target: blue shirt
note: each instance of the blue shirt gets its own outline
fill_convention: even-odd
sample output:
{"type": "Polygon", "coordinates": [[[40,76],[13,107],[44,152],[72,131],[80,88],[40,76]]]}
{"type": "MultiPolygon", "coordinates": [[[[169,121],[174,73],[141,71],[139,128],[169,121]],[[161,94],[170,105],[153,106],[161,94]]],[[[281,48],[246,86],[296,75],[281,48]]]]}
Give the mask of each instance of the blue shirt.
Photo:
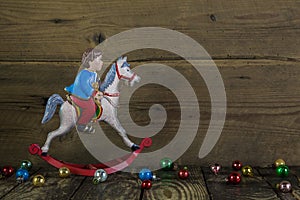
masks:
{"type": "Polygon", "coordinates": [[[96,72],[92,72],[85,69],[81,71],[80,71],[76,77],[74,82],[72,85],[65,87],[65,91],[66,91],[71,94],[82,99],[87,100],[91,97],[93,92],[94,92],[94,87],[93,89],[92,84],[98,81],[97,78],[97,74],[96,72]]]}

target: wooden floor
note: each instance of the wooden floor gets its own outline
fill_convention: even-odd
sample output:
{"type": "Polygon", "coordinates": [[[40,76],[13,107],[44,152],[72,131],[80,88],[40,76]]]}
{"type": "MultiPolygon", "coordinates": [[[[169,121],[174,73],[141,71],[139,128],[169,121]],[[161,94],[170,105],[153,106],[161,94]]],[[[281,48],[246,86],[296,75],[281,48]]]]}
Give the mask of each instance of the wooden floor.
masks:
{"type": "MultiPolygon", "coordinates": [[[[178,199],[193,199],[197,200],[202,199],[231,200],[236,199],[240,200],[247,199],[268,199],[300,200],[300,187],[299,183],[300,173],[300,167],[290,167],[290,174],[285,178],[277,177],[273,168],[266,168],[254,167],[254,177],[242,177],[241,183],[237,185],[226,184],[225,179],[232,170],[229,166],[222,169],[218,176],[209,171],[209,167],[189,166],[190,176],[188,180],[182,180],[178,178],[175,171],[168,172],[164,171],[156,171],[155,174],[161,179],[157,181],[153,181],[153,185],[151,189],[144,192],[143,199],[175,200],[178,199]],[[291,193],[283,193],[277,190],[275,185],[283,180],[287,180],[292,183],[293,189],[291,193]]],[[[69,178],[60,178],[57,173],[57,170],[53,168],[49,169],[40,168],[40,169],[31,170],[31,180],[34,175],[41,174],[47,179],[43,187],[34,187],[31,181],[20,184],[16,183],[14,176],[0,181],[0,199],[15,199],[106,199],[139,199],[141,191],[140,184],[137,174],[133,174],[122,172],[115,173],[109,176],[106,182],[96,185],[92,184],[92,177],[86,177],[73,175],[69,178]]]]}

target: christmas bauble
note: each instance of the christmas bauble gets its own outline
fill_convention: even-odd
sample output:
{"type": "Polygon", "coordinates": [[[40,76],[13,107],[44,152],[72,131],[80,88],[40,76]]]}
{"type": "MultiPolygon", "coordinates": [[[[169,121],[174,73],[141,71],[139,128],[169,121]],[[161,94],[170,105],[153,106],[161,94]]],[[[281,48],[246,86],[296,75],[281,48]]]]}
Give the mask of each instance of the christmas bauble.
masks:
{"type": "Polygon", "coordinates": [[[277,187],[281,192],[286,193],[290,192],[292,190],[292,186],[290,182],[288,181],[284,181],[280,182],[278,185],[277,183],[277,187]]]}
{"type": "Polygon", "coordinates": [[[139,177],[142,181],[147,180],[152,180],[153,174],[150,169],[145,168],[143,169],[139,172],[139,177]]]}
{"type": "Polygon", "coordinates": [[[29,178],[29,172],[25,169],[21,169],[21,168],[17,170],[16,174],[16,178],[17,182],[21,182],[20,183],[27,181],[29,178]]]}
{"type": "Polygon", "coordinates": [[[237,171],[241,169],[242,168],[242,164],[241,161],[237,160],[235,160],[234,162],[233,160],[232,167],[233,169],[237,171]]]}
{"type": "Polygon", "coordinates": [[[32,167],[32,165],[31,161],[27,160],[23,160],[21,163],[21,164],[20,168],[25,169],[29,171],[32,167]]]}
{"type": "Polygon", "coordinates": [[[281,165],[286,165],[285,161],[282,159],[277,159],[274,163],[274,167],[276,168],[281,165]]]}
{"type": "Polygon", "coordinates": [[[33,185],[36,186],[43,186],[45,182],[45,180],[44,176],[40,175],[35,175],[32,180],[33,185]]]}
{"type": "Polygon", "coordinates": [[[182,179],[187,179],[189,176],[189,172],[187,168],[186,167],[182,169],[178,172],[178,177],[182,179]]]}
{"type": "Polygon", "coordinates": [[[228,183],[237,184],[241,182],[241,175],[237,172],[232,172],[227,178],[226,180],[228,183]]]}
{"type": "Polygon", "coordinates": [[[220,172],[221,168],[221,165],[220,165],[216,163],[216,164],[210,166],[210,170],[216,175],[220,172]]]}
{"type": "Polygon", "coordinates": [[[149,180],[145,180],[141,182],[143,183],[141,185],[142,189],[150,189],[152,186],[152,182],[149,180]]]}
{"type": "Polygon", "coordinates": [[[171,159],[169,158],[163,158],[162,160],[161,158],[160,165],[163,170],[173,170],[174,166],[174,165],[171,159]]]}
{"type": "Polygon", "coordinates": [[[4,166],[1,170],[1,174],[5,177],[9,177],[13,175],[15,170],[14,169],[12,166],[4,166]]]}
{"type": "Polygon", "coordinates": [[[63,167],[59,168],[59,172],[58,170],[59,175],[61,178],[65,178],[70,177],[71,173],[69,169],[66,167],[63,167]]]}
{"type": "Polygon", "coordinates": [[[94,179],[96,179],[95,181],[99,183],[99,182],[103,182],[107,180],[108,176],[107,172],[103,169],[99,169],[95,171],[94,175],[94,179]]]}
{"type": "Polygon", "coordinates": [[[288,166],[284,165],[281,165],[277,167],[276,170],[276,174],[281,177],[285,177],[288,176],[289,172],[289,170],[288,166]]]}
{"type": "Polygon", "coordinates": [[[251,166],[247,165],[243,166],[241,170],[242,170],[242,174],[245,176],[250,176],[250,177],[254,176],[253,168],[251,166]]]}

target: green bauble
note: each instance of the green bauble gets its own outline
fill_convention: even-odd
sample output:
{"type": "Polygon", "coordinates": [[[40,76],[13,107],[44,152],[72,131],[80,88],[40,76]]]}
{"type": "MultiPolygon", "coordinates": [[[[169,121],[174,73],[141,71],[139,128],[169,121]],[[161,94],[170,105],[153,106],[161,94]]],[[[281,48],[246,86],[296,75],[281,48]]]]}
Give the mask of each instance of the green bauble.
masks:
{"type": "Polygon", "coordinates": [[[162,160],[161,158],[160,165],[163,170],[173,170],[174,166],[174,165],[171,159],[169,158],[163,158],[162,160]]]}
{"type": "Polygon", "coordinates": [[[96,178],[94,177],[92,181],[94,185],[96,185],[100,183],[101,182],[100,179],[102,178],[96,178]]]}
{"type": "Polygon", "coordinates": [[[281,165],[277,167],[276,170],[276,174],[281,177],[285,177],[288,176],[289,172],[289,170],[288,166],[284,165],[281,165]]]}
{"type": "Polygon", "coordinates": [[[29,171],[32,167],[32,165],[31,161],[27,160],[23,160],[21,163],[21,164],[20,168],[25,169],[29,171]]]}

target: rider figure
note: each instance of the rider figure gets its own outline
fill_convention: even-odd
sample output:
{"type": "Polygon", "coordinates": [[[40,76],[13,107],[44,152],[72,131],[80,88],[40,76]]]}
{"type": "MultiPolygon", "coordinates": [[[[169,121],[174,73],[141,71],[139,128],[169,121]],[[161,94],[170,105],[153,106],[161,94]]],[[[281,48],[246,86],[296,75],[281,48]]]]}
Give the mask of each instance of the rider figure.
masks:
{"type": "Polygon", "coordinates": [[[88,125],[94,115],[96,110],[96,106],[93,98],[97,92],[101,94],[102,93],[98,91],[100,83],[100,80],[96,72],[101,70],[103,65],[102,56],[101,50],[96,49],[87,49],[84,53],[82,57],[82,66],[84,69],[80,71],[77,75],[73,84],[64,88],[69,93],[71,98],[73,102],[81,108],[81,113],[77,122],[77,130],[81,132],[92,133],[96,132],[92,126],[88,125]]]}

